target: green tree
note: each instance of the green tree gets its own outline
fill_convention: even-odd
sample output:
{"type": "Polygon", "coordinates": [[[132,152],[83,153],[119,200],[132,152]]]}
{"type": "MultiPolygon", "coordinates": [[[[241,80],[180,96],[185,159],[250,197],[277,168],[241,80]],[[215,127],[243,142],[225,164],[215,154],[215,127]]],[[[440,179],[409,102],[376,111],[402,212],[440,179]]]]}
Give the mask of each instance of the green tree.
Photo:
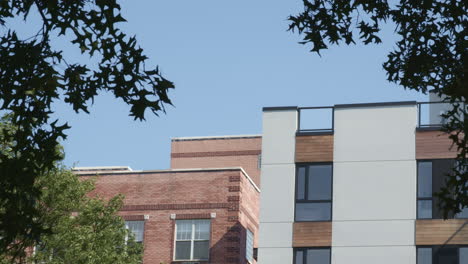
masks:
{"type": "Polygon", "coordinates": [[[73,1],[57,0],[0,0],[0,26],[5,29],[0,37],[0,113],[11,113],[11,125],[15,130],[5,130],[2,137],[7,142],[11,142],[10,152],[0,152],[0,252],[6,250],[13,242],[27,238],[38,238],[49,229],[45,226],[34,202],[41,196],[41,190],[35,184],[36,178],[53,169],[57,161],[61,159],[61,154],[57,151],[58,141],[66,138],[66,131],[69,126],[51,118],[53,102],[60,100],[66,102],[77,112],[82,111],[88,113],[88,107],[100,92],[110,92],[130,106],[130,115],[139,120],[144,120],[147,109],[155,114],[165,112],[165,105],[172,104],[167,93],[174,85],[162,76],[157,67],[147,69],[146,64],[148,59],[138,45],[135,36],[128,36],[118,28],[119,23],[124,22],[117,0],[77,0],[73,1]],[[86,64],[73,62],[74,58],[65,58],[60,47],[53,47],[52,43],[55,38],[72,39],[72,43],[79,49],[86,58],[91,57],[98,61],[96,67],[91,61],[86,64]],[[15,23],[9,24],[10,19],[23,19],[28,22],[31,13],[38,13],[40,20],[33,23],[41,27],[35,35],[22,38],[17,34],[14,27],[15,23]]]}
{"type": "Polygon", "coordinates": [[[38,240],[28,239],[11,244],[12,248],[0,256],[6,263],[10,260],[23,263],[49,263],[54,264],[77,263],[85,264],[98,263],[109,264],[120,263],[124,264],[141,263],[142,250],[141,245],[135,242],[131,236],[127,239],[129,235],[122,219],[116,214],[123,204],[123,196],[117,196],[107,201],[98,197],[90,197],[86,195],[95,188],[92,180],[81,180],[69,170],[62,168],[55,168],[45,174],[37,177],[36,186],[42,191],[39,199],[35,204],[40,213],[38,216],[43,224],[50,232],[42,234],[38,240]],[[31,248],[36,248],[31,256],[31,248]]]}
{"type": "Polygon", "coordinates": [[[442,128],[452,140],[458,151],[457,164],[451,175],[447,177],[447,187],[437,194],[441,199],[440,207],[444,209],[445,218],[451,212],[457,213],[468,206],[468,125],[467,121],[468,107],[466,103],[468,95],[468,0],[423,0],[419,1],[401,0],[397,1],[377,0],[303,0],[304,11],[296,15],[290,16],[290,30],[296,31],[303,36],[302,44],[311,44],[311,51],[320,54],[321,50],[328,49],[328,45],[351,44],[361,40],[365,45],[382,43],[379,35],[382,24],[392,22],[395,26],[395,32],[399,37],[393,51],[388,54],[387,61],[382,64],[387,74],[387,80],[406,88],[426,93],[432,91],[446,101],[453,107],[443,115],[448,121],[442,128]]]}

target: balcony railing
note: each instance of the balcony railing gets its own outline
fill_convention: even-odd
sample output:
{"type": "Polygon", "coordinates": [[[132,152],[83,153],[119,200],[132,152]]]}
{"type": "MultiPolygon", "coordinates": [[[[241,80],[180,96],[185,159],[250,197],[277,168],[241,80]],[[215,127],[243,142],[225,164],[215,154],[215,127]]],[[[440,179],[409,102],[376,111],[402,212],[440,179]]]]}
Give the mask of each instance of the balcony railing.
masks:
{"type": "Polygon", "coordinates": [[[325,106],[321,107],[298,107],[298,133],[303,134],[329,134],[333,133],[334,125],[334,106],[325,106]]]}
{"type": "Polygon", "coordinates": [[[418,112],[418,129],[440,129],[447,121],[442,115],[451,109],[451,104],[444,102],[417,102],[418,112]]]}

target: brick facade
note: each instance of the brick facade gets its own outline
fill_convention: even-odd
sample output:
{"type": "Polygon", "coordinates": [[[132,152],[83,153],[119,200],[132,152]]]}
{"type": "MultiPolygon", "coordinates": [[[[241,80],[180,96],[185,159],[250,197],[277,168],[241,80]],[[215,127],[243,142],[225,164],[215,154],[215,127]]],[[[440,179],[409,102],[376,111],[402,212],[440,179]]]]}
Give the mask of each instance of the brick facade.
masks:
{"type": "Polygon", "coordinates": [[[245,170],[258,186],[260,186],[260,175],[259,160],[261,152],[261,136],[239,136],[237,137],[221,137],[199,138],[176,138],[171,141],[171,169],[190,168],[212,168],[235,167],[241,167],[245,170]]]}
{"type": "Polygon", "coordinates": [[[118,194],[125,194],[124,205],[120,213],[125,220],[144,220],[144,264],[155,263],[182,263],[173,261],[175,229],[175,221],[181,219],[210,219],[211,226],[210,239],[210,262],[199,262],[213,264],[246,263],[246,233],[248,228],[254,235],[254,246],[257,246],[259,205],[259,189],[246,170],[253,171],[258,183],[259,173],[257,166],[258,153],[261,142],[259,137],[240,139],[173,141],[171,169],[162,171],[140,171],[94,172],[87,173],[81,170],[79,174],[84,178],[97,176],[96,188],[91,195],[98,195],[109,198],[118,194]],[[204,169],[186,169],[191,166],[204,169]],[[218,155],[223,152],[227,155],[218,155]]]}

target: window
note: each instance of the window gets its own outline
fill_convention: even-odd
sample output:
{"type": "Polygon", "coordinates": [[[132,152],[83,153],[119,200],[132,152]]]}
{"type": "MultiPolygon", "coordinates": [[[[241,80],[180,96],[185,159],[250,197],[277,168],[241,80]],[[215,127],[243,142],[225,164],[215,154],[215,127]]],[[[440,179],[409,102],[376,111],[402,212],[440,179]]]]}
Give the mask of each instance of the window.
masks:
{"type": "Polygon", "coordinates": [[[294,250],[294,264],[330,264],[331,255],[331,251],[330,248],[298,248],[294,250]]]}
{"type": "Polygon", "coordinates": [[[332,199],[332,164],[328,163],[316,163],[314,164],[298,164],[296,172],[296,193],[295,216],[296,221],[331,221],[332,199]]]}
{"type": "Polygon", "coordinates": [[[135,241],[141,243],[143,242],[144,234],[144,221],[125,221],[125,225],[129,232],[133,234],[135,241]]]}
{"type": "MultiPolygon", "coordinates": [[[[438,207],[439,199],[432,194],[440,191],[440,189],[444,187],[447,176],[455,165],[454,160],[448,159],[419,161],[418,164],[417,205],[417,219],[439,219],[443,218],[443,212],[438,207]]],[[[455,215],[449,215],[449,218],[468,218],[468,208],[464,208],[461,212],[455,215]]]]}
{"type": "Polygon", "coordinates": [[[468,247],[444,246],[435,246],[431,247],[417,247],[417,264],[464,264],[468,263],[468,247]]]}
{"type": "Polygon", "coordinates": [[[174,260],[208,260],[209,258],[210,227],[210,220],[176,220],[176,227],[175,251],[174,260]]]}
{"type": "Polygon", "coordinates": [[[247,228],[246,237],[246,260],[250,262],[251,264],[253,261],[254,256],[253,258],[254,238],[253,233],[248,229],[247,228]]]}

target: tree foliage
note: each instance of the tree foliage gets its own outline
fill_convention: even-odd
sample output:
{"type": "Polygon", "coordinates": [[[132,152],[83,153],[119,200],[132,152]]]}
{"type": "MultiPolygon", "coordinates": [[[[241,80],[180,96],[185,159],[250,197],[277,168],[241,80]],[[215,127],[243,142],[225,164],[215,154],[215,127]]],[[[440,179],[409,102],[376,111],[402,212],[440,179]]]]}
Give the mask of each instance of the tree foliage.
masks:
{"type": "Polygon", "coordinates": [[[5,129],[2,138],[10,143],[10,152],[0,152],[0,233],[0,250],[4,250],[14,241],[21,238],[38,237],[48,230],[37,216],[39,212],[33,203],[42,193],[35,185],[36,177],[53,169],[56,161],[61,159],[61,154],[57,151],[58,141],[66,138],[67,124],[51,118],[53,102],[60,100],[69,104],[76,112],[83,111],[88,113],[88,107],[100,92],[110,92],[130,106],[130,115],[139,120],[144,120],[146,110],[157,114],[165,111],[165,105],[171,104],[168,94],[169,89],[174,88],[173,84],[162,76],[158,68],[146,68],[147,59],[134,36],[128,36],[118,28],[118,24],[125,21],[121,14],[119,5],[116,0],[78,0],[74,1],[56,0],[0,0],[0,26],[5,32],[0,37],[0,112],[11,113],[11,126],[16,128],[12,130],[5,129]],[[73,62],[73,58],[65,58],[60,47],[53,47],[52,43],[55,38],[72,39],[72,43],[85,55],[98,59],[98,64],[73,62]],[[19,36],[12,25],[8,23],[9,19],[28,19],[33,12],[40,14],[40,30],[33,36],[26,38],[19,36]]]}
{"type": "Polygon", "coordinates": [[[117,196],[106,202],[98,197],[88,197],[87,194],[95,188],[92,180],[80,181],[76,175],[64,168],[55,168],[44,175],[37,177],[36,186],[43,191],[36,205],[40,212],[38,216],[50,232],[42,234],[39,240],[27,239],[11,245],[18,246],[15,250],[10,250],[2,256],[5,261],[14,259],[16,263],[20,262],[31,263],[49,263],[54,264],[77,263],[87,264],[97,263],[110,264],[119,263],[124,264],[141,263],[141,245],[135,242],[132,237],[127,240],[128,234],[122,219],[116,214],[123,204],[123,196],[117,196]]]}
{"type": "Polygon", "coordinates": [[[447,187],[437,194],[441,199],[446,218],[450,212],[458,213],[463,208],[468,206],[468,172],[467,153],[468,125],[467,121],[468,107],[465,103],[468,97],[468,2],[464,0],[425,0],[419,1],[401,0],[397,1],[377,0],[303,0],[305,11],[289,17],[290,23],[289,30],[296,31],[303,36],[302,44],[311,45],[311,51],[319,53],[330,45],[351,44],[361,41],[365,44],[381,43],[380,33],[383,23],[391,22],[396,26],[395,31],[399,38],[393,51],[388,54],[387,61],[382,64],[389,81],[410,89],[425,93],[432,91],[446,101],[453,107],[443,115],[448,121],[442,128],[452,140],[458,151],[457,165],[452,176],[447,177],[447,187]]]}

